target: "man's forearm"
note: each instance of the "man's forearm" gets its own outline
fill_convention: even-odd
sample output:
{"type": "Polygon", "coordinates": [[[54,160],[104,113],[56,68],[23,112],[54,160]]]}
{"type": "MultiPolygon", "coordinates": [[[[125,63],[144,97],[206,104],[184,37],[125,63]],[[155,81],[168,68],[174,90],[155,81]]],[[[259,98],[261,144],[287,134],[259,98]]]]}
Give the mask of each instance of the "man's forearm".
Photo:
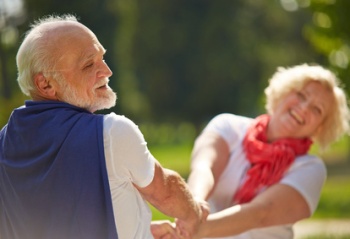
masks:
{"type": "Polygon", "coordinates": [[[193,197],[186,183],[179,174],[171,170],[162,168],[160,164],[156,161],[155,167],[155,171],[153,180],[150,185],[144,188],[140,188],[135,185],[146,200],[163,213],[167,215],[178,219],[176,223],[177,228],[184,238],[190,238],[197,231],[200,224],[207,216],[209,212],[209,208],[205,203],[196,201],[193,197]]]}
{"type": "Polygon", "coordinates": [[[166,215],[184,220],[199,218],[201,209],[197,202],[195,202],[192,196],[186,183],[179,174],[171,170],[164,169],[164,185],[163,190],[167,191],[162,193],[162,197],[153,197],[148,201],[160,211],[166,215]]]}

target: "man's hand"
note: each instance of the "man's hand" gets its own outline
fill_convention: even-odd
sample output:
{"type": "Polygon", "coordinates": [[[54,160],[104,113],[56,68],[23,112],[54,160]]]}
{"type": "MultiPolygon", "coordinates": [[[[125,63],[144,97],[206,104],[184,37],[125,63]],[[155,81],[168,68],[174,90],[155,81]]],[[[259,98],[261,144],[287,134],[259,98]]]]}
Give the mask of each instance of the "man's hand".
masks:
{"type": "Polygon", "coordinates": [[[179,238],[187,239],[191,239],[196,232],[197,232],[200,225],[202,223],[206,221],[206,219],[210,212],[209,205],[206,201],[197,199],[196,202],[199,210],[198,217],[193,219],[193,218],[189,220],[184,220],[176,219],[176,229],[177,233],[182,237],[179,238]]]}

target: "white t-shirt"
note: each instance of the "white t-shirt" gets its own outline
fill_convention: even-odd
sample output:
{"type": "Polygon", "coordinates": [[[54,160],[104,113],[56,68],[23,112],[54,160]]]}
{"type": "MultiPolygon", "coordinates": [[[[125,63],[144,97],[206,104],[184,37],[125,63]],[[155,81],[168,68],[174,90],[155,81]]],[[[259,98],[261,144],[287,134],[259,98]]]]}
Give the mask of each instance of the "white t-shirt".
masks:
{"type": "Polygon", "coordinates": [[[137,126],[132,121],[125,117],[112,113],[104,116],[104,125],[103,129],[104,141],[104,147],[107,170],[109,181],[112,199],[114,215],[119,239],[151,239],[153,237],[150,231],[150,224],[152,217],[151,212],[146,202],[133,184],[143,187],[147,186],[152,182],[154,175],[154,170],[155,162],[153,157],[149,151],[147,145],[141,132],[137,126]]]}
{"type": "MultiPolygon", "coordinates": [[[[212,119],[203,131],[208,131],[215,132],[222,136],[229,146],[230,156],[228,164],[219,179],[211,197],[207,200],[210,204],[211,212],[217,212],[232,206],[232,199],[241,184],[250,165],[246,157],[242,147],[242,142],[246,132],[253,119],[226,113],[217,116],[212,119]]],[[[322,187],[326,178],[326,167],[322,160],[315,156],[311,155],[305,155],[297,158],[280,181],[280,183],[288,185],[297,190],[305,199],[312,213],[316,210],[322,187]]],[[[231,239],[293,239],[292,225],[283,225],[251,230],[236,236],[224,237],[231,239]]]]}

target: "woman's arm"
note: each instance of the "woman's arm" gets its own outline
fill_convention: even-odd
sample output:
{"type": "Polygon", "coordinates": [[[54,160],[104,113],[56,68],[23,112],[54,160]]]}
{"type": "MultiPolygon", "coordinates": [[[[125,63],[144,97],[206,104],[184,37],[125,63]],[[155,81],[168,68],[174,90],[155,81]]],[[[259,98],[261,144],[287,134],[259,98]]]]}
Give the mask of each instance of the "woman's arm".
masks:
{"type": "Polygon", "coordinates": [[[205,223],[201,225],[197,235],[193,238],[214,237],[221,237],[240,234],[245,231],[252,229],[276,225],[294,223],[302,219],[309,217],[311,214],[308,204],[299,192],[290,186],[282,184],[275,184],[257,196],[249,203],[234,206],[224,210],[210,215],[205,223]]]}
{"type": "Polygon", "coordinates": [[[173,223],[168,220],[161,220],[157,221],[152,221],[151,224],[151,231],[154,238],[155,239],[181,239],[180,235],[177,234],[175,226],[176,226],[175,223],[173,223]]]}
{"type": "Polygon", "coordinates": [[[229,148],[225,140],[219,135],[215,133],[211,132],[203,132],[197,139],[195,143],[194,148],[192,152],[191,171],[188,180],[188,184],[193,196],[202,200],[207,200],[215,186],[218,179],[222,173],[226,166],[228,161],[229,155],[229,148]]]}

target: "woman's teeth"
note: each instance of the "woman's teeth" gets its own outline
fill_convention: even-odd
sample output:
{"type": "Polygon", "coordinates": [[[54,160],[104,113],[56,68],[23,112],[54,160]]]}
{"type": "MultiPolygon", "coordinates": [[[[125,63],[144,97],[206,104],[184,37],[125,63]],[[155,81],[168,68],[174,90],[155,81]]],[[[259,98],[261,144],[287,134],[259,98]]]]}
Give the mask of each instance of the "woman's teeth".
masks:
{"type": "Polygon", "coordinates": [[[290,113],[295,120],[300,124],[304,124],[305,123],[302,117],[293,110],[290,110],[290,113]]]}

